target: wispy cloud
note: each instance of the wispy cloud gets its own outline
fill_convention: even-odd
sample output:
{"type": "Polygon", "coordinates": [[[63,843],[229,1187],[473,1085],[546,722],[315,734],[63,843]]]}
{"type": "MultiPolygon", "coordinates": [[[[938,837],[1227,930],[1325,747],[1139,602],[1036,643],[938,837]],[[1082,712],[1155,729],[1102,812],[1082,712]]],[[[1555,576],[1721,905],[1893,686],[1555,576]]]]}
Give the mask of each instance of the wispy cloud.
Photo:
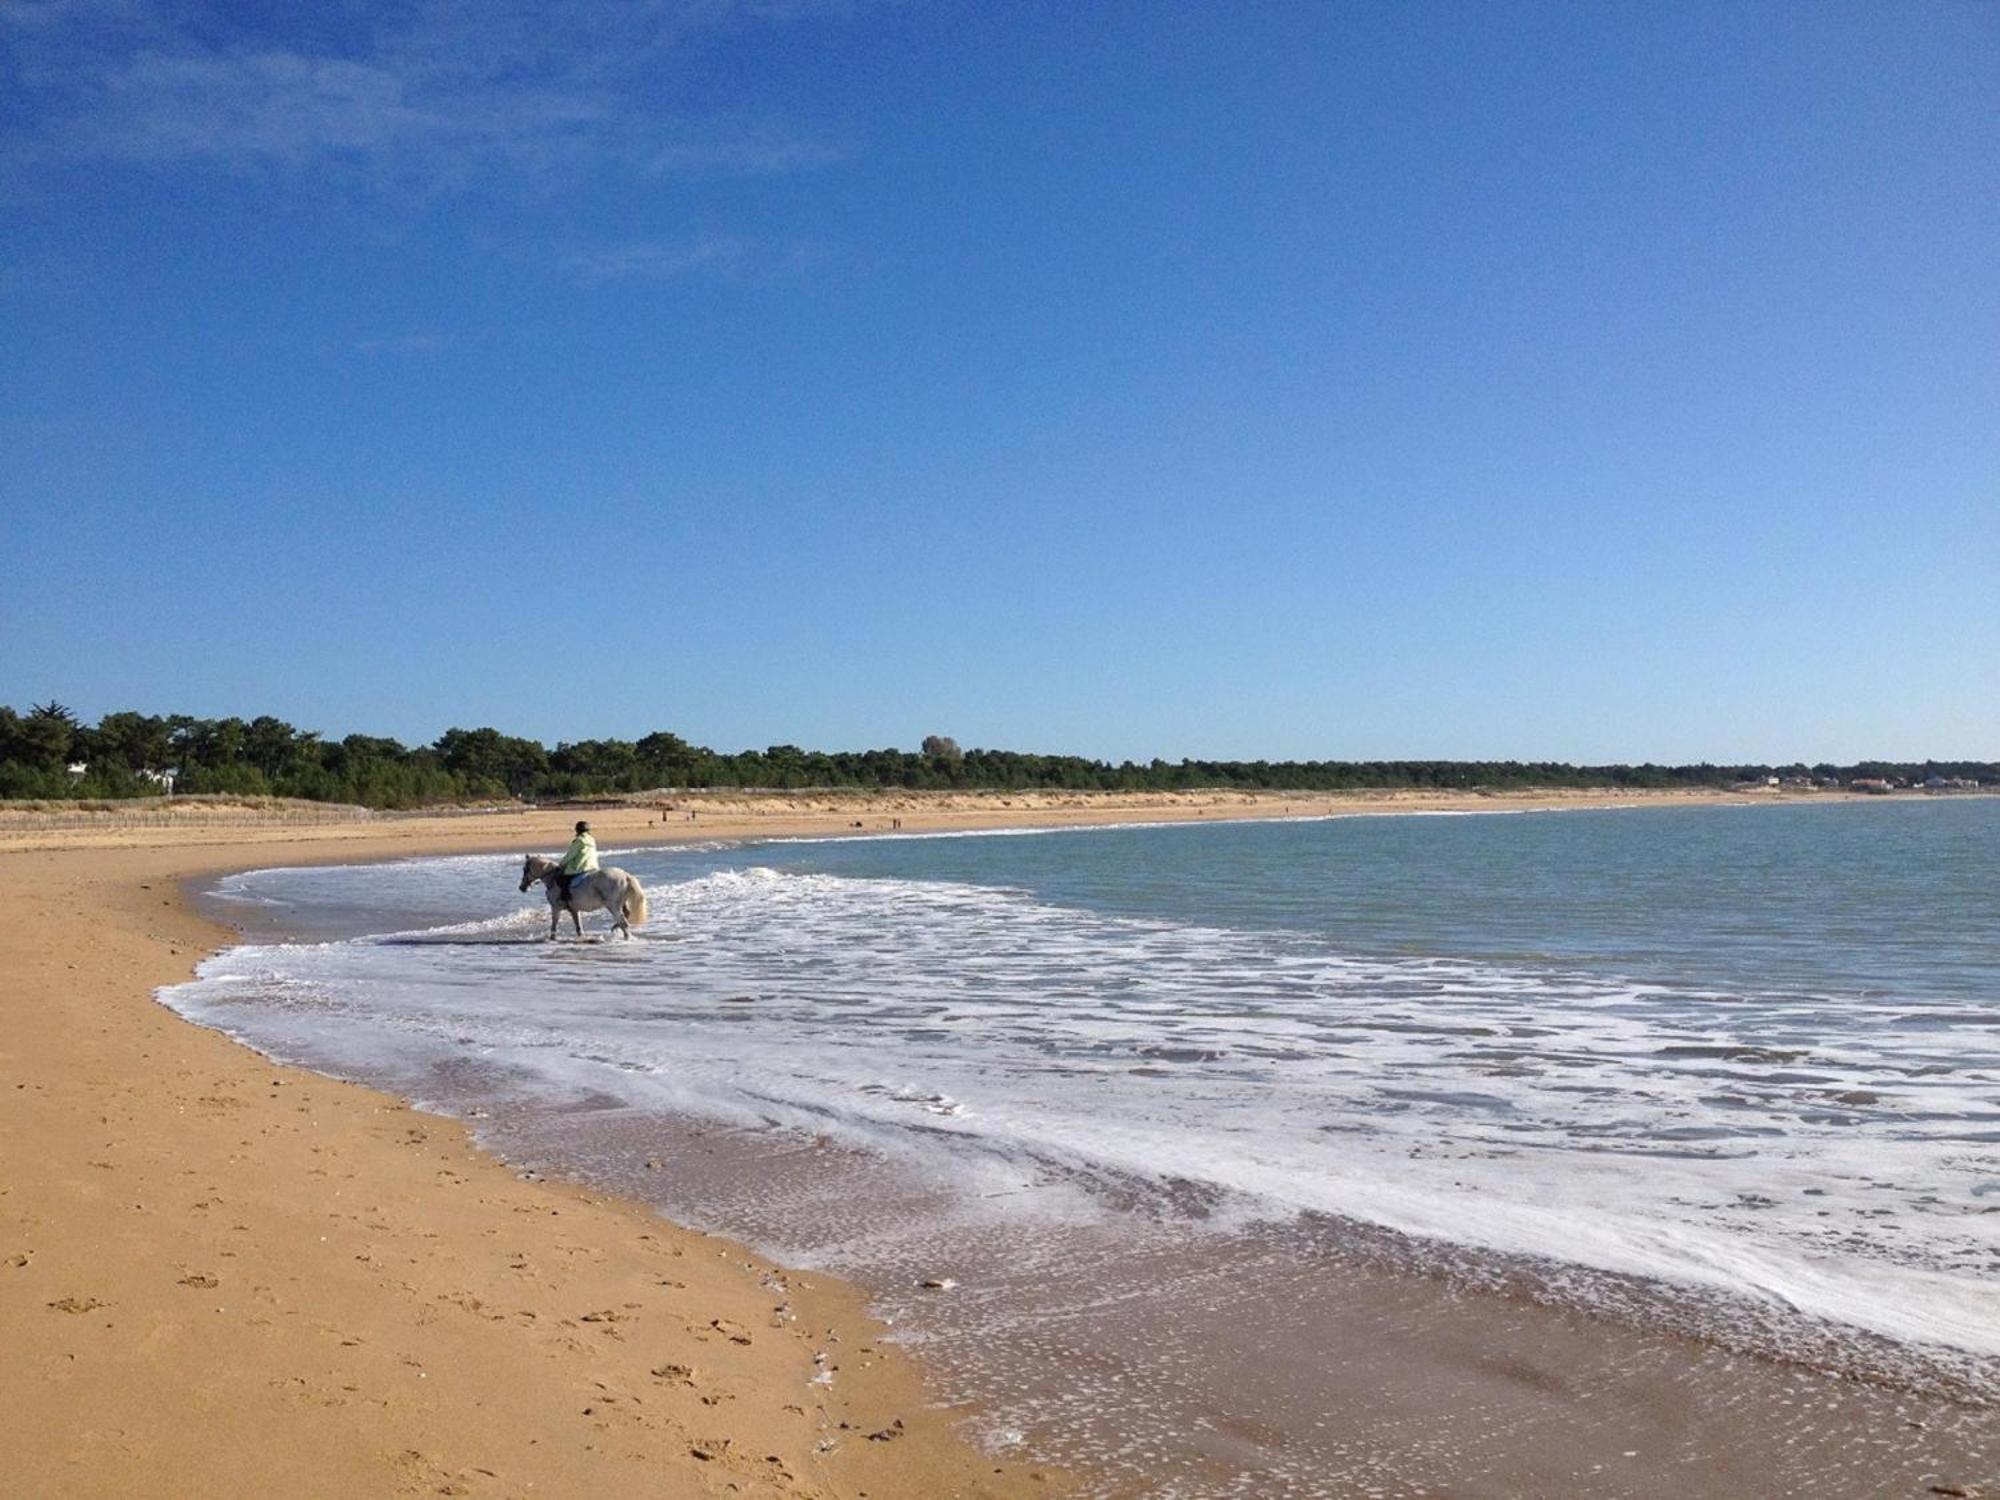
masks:
{"type": "Polygon", "coordinates": [[[284,28],[194,20],[158,0],[10,0],[0,16],[0,125],[16,160],[210,164],[234,170],[341,171],[446,190],[496,178],[540,183],[583,168],[606,167],[633,174],[788,171],[824,163],[838,154],[829,143],[776,119],[682,113],[658,103],[665,60],[691,32],[756,12],[730,0],[493,1],[475,6],[437,0],[374,7],[337,1],[291,13],[284,28]]]}
{"type": "Polygon", "coordinates": [[[683,120],[671,138],[663,141],[644,163],[650,170],[668,175],[712,170],[754,173],[773,173],[827,165],[840,159],[841,152],[825,139],[804,136],[775,121],[753,119],[724,118],[705,121],[683,120]]]}
{"type": "Polygon", "coordinates": [[[742,278],[771,278],[802,271],[820,256],[812,245],[780,243],[726,235],[712,235],[677,241],[633,241],[571,249],[558,257],[561,271],[584,285],[637,281],[667,282],[698,274],[742,278]]]}

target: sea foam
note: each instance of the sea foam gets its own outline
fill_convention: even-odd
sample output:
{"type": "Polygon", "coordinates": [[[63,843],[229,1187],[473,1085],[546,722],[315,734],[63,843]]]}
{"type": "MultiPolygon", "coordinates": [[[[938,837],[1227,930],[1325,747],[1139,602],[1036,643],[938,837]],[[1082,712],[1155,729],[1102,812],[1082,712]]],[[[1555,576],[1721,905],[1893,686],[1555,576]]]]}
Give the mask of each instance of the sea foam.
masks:
{"type": "Polygon", "coordinates": [[[963,1198],[1008,1197],[1012,1212],[1076,1217],[1124,1212],[1136,1184],[1219,1225],[1327,1213],[1424,1240],[1708,1291],[1913,1344],[2000,1358],[1999,1061],[1985,1010],[1894,997],[1664,983],[1571,966],[1353,953],[1308,934],[1126,916],[1057,904],[1019,888],[747,866],[689,874],[687,855],[636,855],[650,862],[652,920],[638,942],[540,943],[545,905],[508,906],[512,862],[472,857],[349,871],[276,871],[232,879],[224,893],[240,902],[411,909],[454,919],[328,942],[245,945],[213,958],[167,1002],[276,1055],[421,1093],[440,1070],[475,1065],[511,1097],[558,1106],[577,1099],[824,1136],[894,1160],[963,1198]]]}

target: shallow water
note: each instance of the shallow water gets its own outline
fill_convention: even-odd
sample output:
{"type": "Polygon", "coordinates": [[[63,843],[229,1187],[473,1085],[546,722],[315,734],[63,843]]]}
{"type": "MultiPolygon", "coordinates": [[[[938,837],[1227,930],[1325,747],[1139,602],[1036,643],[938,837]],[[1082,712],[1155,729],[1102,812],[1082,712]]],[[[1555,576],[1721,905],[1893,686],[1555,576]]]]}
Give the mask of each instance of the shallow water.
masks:
{"type": "MultiPolygon", "coordinates": [[[[217,893],[237,913],[324,940],[243,946],[213,960],[169,1002],[268,1051],[479,1115],[502,1149],[647,1192],[679,1214],[870,1280],[961,1386],[986,1398],[992,1427],[1157,1476],[1166,1450],[1186,1451],[1185,1493],[1311,1493],[1342,1458],[1280,1394],[1335,1400],[1309,1342],[1253,1412],[1215,1424],[1257,1356],[1165,1369],[1176,1400],[1139,1378],[1148,1351],[1242,1327],[1248,1306],[1323,1306],[1328,1275],[1392,1327],[1408,1284],[1440,1285],[1699,1339],[1683,1360],[1755,1355],[1930,1398],[1972,1400],[1960,1446],[1986,1442],[2000,1324],[2000,801],[1370,818],[617,852],[653,895],[642,941],[544,945],[546,909],[514,894],[515,860],[468,858],[232,876],[217,893]],[[1115,1380],[1030,1380],[1053,1317],[1104,1354],[1115,1380]],[[941,1264],[971,1273],[946,1297],[908,1294],[941,1264]],[[1142,1408],[1168,1425],[1125,1452],[1142,1408]]],[[[1341,1473],[1358,1485],[1388,1459],[1379,1442],[1341,1473]]],[[[1545,1320],[1502,1341],[1571,1338],[1545,1320]]],[[[1518,1448],[1528,1406],[1493,1426],[1518,1448]]],[[[1577,1483],[1618,1452],[1559,1470],[1577,1483]]],[[[1406,1482],[1424,1444],[1392,1456],[1406,1482]]]]}

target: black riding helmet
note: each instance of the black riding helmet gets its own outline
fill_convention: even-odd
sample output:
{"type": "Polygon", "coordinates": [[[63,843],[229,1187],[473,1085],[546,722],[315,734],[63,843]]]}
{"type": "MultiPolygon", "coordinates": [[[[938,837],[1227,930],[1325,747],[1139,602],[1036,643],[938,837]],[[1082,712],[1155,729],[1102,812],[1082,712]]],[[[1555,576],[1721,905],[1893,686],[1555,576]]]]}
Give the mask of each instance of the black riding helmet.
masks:
{"type": "Polygon", "coordinates": [[[575,826],[575,833],[580,835],[589,832],[589,824],[585,821],[578,821],[575,826]]]}

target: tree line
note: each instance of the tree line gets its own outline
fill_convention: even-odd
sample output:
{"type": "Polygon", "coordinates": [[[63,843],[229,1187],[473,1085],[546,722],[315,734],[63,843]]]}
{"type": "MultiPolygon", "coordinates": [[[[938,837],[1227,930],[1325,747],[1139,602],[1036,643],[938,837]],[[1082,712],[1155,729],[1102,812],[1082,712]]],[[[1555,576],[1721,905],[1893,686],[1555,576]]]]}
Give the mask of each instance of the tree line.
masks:
{"type": "Polygon", "coordinates": [[[1933,775],[2000,783],[2000,762],[1864,762],[1853,765],[1577,765],[1555,762],[1416,760],[1376,761],[1122,761],[988,749],[961,750],[949,737],[929,736],[917,750],[816,751],[785,744],[733,753],[716,751],[661,730],[634,741],[592,738],[555,746],[485,728],[452,728],[428,745],[408,746],[392,738],[354,734],[335,740],[266,715],[251,720],[110,712],[90,726],[59,702],[20,711],[0,705],[0,798],[119,798],[158,794],[160,773],[174,771],[176,793],[273,795],[385,808],[504,799],[545,801],[639,793],[658,789],[1161,790],[1225,789],[1330,792],[1372,789],[1505,790],[1531,788],[1665,789],[1722,787],[1773,776],[1839,781],[1874,778],[1919,782],[1933,775]]]}

